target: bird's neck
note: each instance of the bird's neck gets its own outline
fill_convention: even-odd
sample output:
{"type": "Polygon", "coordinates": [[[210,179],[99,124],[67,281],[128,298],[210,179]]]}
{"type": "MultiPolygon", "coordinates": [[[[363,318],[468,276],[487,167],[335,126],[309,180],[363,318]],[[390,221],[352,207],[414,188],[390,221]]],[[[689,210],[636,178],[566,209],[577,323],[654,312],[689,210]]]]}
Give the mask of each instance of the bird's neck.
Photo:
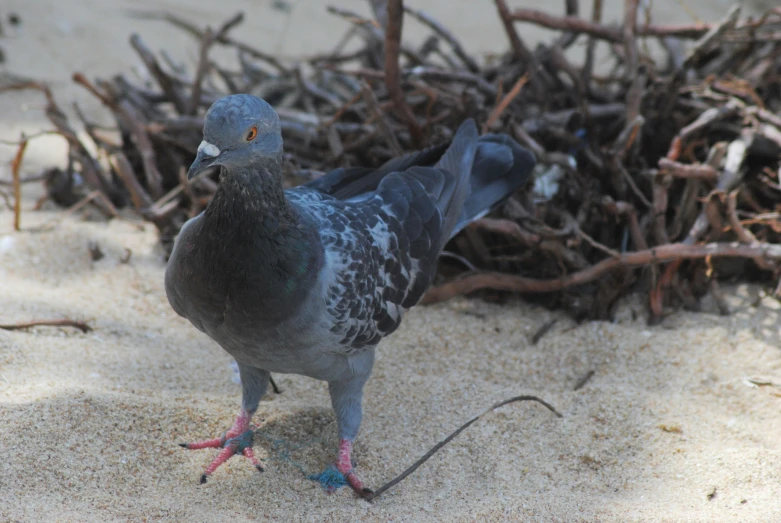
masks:
{"type": "Polygon", "coordinates": [[[213,270],[230,275],[232,284],[240,288],[236,292],[254,297],[249,301],[268,319],[287,316],[290,311],[284,311],[274,304],[281,298],[286,298],[291,307],[302,300],[316,279],[323,259],[322,248],[317,230],[286,198],[278,174],[271,174],[274,170],[256,169],[249,171],[233,169],[222,173],[219,187],[204,214],[204,232],[213,252],[204,254],[212,261],[213,270]]]}
{"type": "Polygon", "coordinates": [[[295,225],[296,216],[285,196],[280,177],[276,165],[268,168],[246,169],[241,168],[223,169],[220,176],[220,183],[216,193],[205,213],[215,218],[229,219],[236,224],[245,221],[252,222],[254,226],[264,228],[271,234],[280,228],[295,225]]]}

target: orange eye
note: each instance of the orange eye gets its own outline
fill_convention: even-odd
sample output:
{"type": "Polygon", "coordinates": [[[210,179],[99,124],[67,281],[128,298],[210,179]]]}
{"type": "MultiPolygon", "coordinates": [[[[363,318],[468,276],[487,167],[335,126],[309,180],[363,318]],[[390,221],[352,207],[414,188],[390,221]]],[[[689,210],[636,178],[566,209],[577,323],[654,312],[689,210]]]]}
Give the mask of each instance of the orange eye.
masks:
{"type": "Polygon", "coordinates": [[[258,132],[257,131],[257,127],[253,126],[249,131],[246,137],[246,141],[250,141],[254,140],[257,136],[258,132]]]}

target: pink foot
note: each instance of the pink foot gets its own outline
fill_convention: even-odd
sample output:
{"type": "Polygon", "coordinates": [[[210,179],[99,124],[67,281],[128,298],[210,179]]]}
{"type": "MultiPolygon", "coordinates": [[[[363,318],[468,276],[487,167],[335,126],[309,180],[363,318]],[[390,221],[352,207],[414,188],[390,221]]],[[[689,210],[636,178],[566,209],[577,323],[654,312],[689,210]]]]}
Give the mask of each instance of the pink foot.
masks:
{"type": "Polygon", "coordinates": [[[354,472],[351,458],[352,444],[349,440],[344,439],[340,441],[337,463],[336,461],[336,469],[344,476],[348,483],[356,493],[362,497],[367,498],[373,494],[372,490],[365,487],[363,483],[354,472]]]}
{"type": "Polygon", "coordinates": [[[240,454],[248,458],[260,473],[263,469],[252,449],[254,433],[249,424],[251,416],[247,411],[242,411],[239,415],[231,428],[219,438],[190,443],[181,443],[180,446],[192,450],[208,448],[222,448],[220,452],[207,468],[200,478],[200,483],[204,484],[212,473],[221,465],[235,455],[240,454]]]}

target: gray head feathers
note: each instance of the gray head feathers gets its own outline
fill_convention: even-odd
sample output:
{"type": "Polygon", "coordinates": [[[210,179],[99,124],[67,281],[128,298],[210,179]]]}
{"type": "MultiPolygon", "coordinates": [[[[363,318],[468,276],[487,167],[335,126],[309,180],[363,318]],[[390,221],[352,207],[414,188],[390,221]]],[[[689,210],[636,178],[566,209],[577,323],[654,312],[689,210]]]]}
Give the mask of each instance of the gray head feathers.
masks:
{"type": "Polygon", "coordinates": [[[204,128],[204,139],[222,149],[230,147],[230,145],[240,143],[245,140],[249,131],[253,126],[257,126],[257,135],[256,142],[272,146],[278,145],[281,149],[281,134],[279,117],[272,107],[265,101],[255,96],[243,94],[238,94],[221,98],[213,104],[206,114],[204,128]]]}
{"type": "Polygon", "coordinates": [[[279,117],[272,107],[265,101],[255,96],[244,94],[238,94],[222,98],[215,102],[207,112],[204,121],[203,141],[198,150],[198,154],[190,169],[187,177],[193,177],[210,166],[221,165],[229,168],[246,168],[266,164],[270,159],[278,163],[282,154],[283,147],[279,117]]]}

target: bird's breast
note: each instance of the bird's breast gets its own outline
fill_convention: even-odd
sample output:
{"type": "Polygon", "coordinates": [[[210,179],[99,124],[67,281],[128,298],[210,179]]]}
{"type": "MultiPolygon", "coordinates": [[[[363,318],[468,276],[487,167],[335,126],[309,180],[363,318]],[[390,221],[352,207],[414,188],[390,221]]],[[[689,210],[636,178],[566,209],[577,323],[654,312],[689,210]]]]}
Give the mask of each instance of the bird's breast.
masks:
{"type": "Polygon", "coordinates": [[[236,248],[213,242],[197,227],[188,227],[178,239],[166,273],[166,288],[172,307],[218,343],[238,361],[274,372],[297,373],[323,379],[341,371],[333,352],[335,344],[322,298],[324,281],[319,270],[322,256],[320,244],[300,246],[307,238],[293,238],[291,248],[280,249],[281,241],[269,248],[268,242],[253,242],[251,238],[243,237],[236,248]]]}

